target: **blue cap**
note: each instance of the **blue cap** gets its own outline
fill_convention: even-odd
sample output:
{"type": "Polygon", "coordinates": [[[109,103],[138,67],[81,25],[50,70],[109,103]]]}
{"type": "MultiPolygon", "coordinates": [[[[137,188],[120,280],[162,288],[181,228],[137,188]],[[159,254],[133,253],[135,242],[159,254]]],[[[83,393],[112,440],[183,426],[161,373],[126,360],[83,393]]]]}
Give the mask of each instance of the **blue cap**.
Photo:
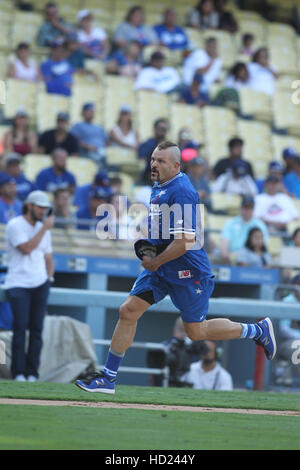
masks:
{"type": "Polygon", "coordinates": [[[295,149],[294,148],[288,147],[283,150],[283,158],[293,158],[297,157],[297,153],[295,149]]]}
{"type": "Polygon", "coordinates": [[[98,199],[102,199],[107,200],[112,196],[113,192],[113,190],[109,187],[103,187],[99,186],[95,188],[93,188],[90,192],[89,197],[91,198],[98,199]]]}
{"type": "Polygon", "coordinates": [[[281,171],[282,173],[283,169],[283,168],[281,164],[279,164],[281,163],[277,161],[273,161],[271,162],[270,162],[269,166],[269,170],[274,170],[281,171]]]}
{"type": "Polygon", "coordinates": [[[110,185],[110,180],[108,174],[104,171],[99,171],[95,176],[94,180],[94,184],[95,184],[98,186],[104,186],[106,187],[110,185]]]}
{"type": "Polygon", "coordinates": [[[15,178],[14,178],[8,174],[4,172],[0,172],[0,186],[1,186],[8,183],[16,184],[16,182],[15,178]]]}
{"type": "Polygon", "coordinates": [[[82,108],[82,111],[85,111],[89,109],[94,109],[95,107],[94,103],[90,102],[91,103],[85,103],[82,108]]]}

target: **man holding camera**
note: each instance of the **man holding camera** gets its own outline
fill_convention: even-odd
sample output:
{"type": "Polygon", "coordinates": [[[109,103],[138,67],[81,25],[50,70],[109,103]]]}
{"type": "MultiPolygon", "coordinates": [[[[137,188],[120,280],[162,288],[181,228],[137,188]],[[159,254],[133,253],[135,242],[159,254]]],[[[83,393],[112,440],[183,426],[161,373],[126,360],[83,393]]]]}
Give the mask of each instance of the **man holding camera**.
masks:
{"type": "Polygon", "coordinates": [[[53,279],[54,271],[54,264],[52,255],[51,236],[50,231],[54,223],[54,217],[51,213],[51,206],[46,193],[39,191],[33,191],[28,196],[23,206],[22,215],[12,219],[6,226],[6,242],[7,264],[8,269],[4,286],[12,309],[13,317],[12,360],[11,368],[12,378],[18,381],[28,381],[32,382],[37,380],[40,355],[42,346],[42,335],[43,323],[47,305],[50,283],[53,279]],[[29,330],[29,343],[27,353],[25,352],[26,330],[29,330]]]}

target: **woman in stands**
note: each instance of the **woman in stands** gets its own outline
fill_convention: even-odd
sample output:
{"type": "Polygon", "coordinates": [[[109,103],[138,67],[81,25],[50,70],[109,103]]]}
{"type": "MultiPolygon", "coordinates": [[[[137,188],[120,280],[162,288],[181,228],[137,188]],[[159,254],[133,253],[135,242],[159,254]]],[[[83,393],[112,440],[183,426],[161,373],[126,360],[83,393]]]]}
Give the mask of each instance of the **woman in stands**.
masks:
{"type": "Polygon", "coordinates": [[[131,108],[127,105],[123,105],[120,110],[119,116],[118,120],[116,124],[110,132],[110,140],[112,143],[128,149],[137,150],[139,144],[139,140],[137,130],[133,129],[131,108]]]}
{"type": "Polygon", "coordinates": [[[272,258],[268,252],[266,247],[264,243],[263,233],[259,228],[255,227],[249,231],[247,240],[244,247],[237,252],[237,264],[241,266],[254,267],[264,268],[272,266],[272,258]]]}
{"type": "Polygon", "coordinates": [[[18,79],[27,81],[36,82],[41,79],[40,73],[36,63],[30,56],[31,53],[29,44],[22,42],[17,47],[15,53],[15,57],[9,65],[8,70],[8,78],[18,79]]]}
{"type": "Polygon", "coordinates": [[[219,24],[219,15],[215,8],[213,0],[200,0],[197,5],[189,10],[187,18],[187,26],[189,27],[196,28],[201,30],[210,29],[217,29],[219,24]]]}
{"type": "Polygon", "coordinates": [[[29,128],[29,118],[27,112],[23,110],[19,110],[16,114],[12,124],[12,129],[5,133],[3,143],[4,151],[7,152],[13,151],[18,153],[23,156],[30,153],[37,153],[37,137],[35,132],[29,128]]]}
{"type": "Polygon", "coordinates": [[[77,16],[77,19],[79,23],[78,37],[78,41],[84,53],[87,58],[95,59],[104,60],[106,59],[110,49],[110,44],[106,33],[101,27],[97,27],[93,26],[93,16],[91,10],[80,10],[77,16]]]}
{"type": "Polygon", "coordinates": [[[249,73],[247,67],[244,63],[240,62],[236,62],[229,72],[225,80],[225,86],[228,88],[233,88],[237,90],[243,87],[248,86],[249,86],[249,73]]]}
{"type": "Polygon", "coordinates": [[[262,47],[257,50],[253,56],[252,62],[248,63],[247,66],[250,78],[249,87],[257,91],[263,92],[268,95],[273,95],[275,90],[275,84],[276,80],[279,76],[279,73],[269,63],[269,57],[268,50],[266,47],[262,47]]]}

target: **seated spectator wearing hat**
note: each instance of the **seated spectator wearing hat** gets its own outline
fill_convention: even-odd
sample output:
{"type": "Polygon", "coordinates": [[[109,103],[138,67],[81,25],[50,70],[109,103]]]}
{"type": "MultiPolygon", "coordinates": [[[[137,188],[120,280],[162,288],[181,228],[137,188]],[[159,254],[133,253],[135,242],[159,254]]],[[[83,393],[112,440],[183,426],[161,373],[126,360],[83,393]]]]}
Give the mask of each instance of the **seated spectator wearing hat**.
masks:
{"type": "Polygon", "coordinates": [[[104,166],[105,158],[105,151],[110,139],[102,126],[94,123],[93,122],[95,115],[95,105],[92,103],[85,103],[82,108],[82,113],[83,121],[73,125],[70,131],[77,139],[79,144],[79,154],[84,157],[89,158],[97,162],[100,166],[104,166]]]}
{"type": "Polygon", "coordinates": [[[25,200],[28,194],[35,189],[35,184],[27,179],[22,171],[21,166],[21,155],[17,153],[14,152],[4,155],[4,171],[12,178],[16,181],[17,191],[17,196],[21,201],[25,200]]]}
{"type": "Polygon", "coordinates": [[[76,187],[75,195],[74,196],[73,204],[79,208],[77,209],[85,208],[88,206],[89,196],[92,190],[99,188],[103,188],[108,190],[112,190],[110,179],[106,171],[99,171],[95,176],[93,181],[91,183],[83,185],[76,187]]]}
{"type": "Polygon", "coordinates": [[[240,266],[248,267],[267,268],[272,266],[273,261],[271,256],[268,252],[266,247],[261,229],[254,227],[249,231],[247,240],[243,248],[237,252],[236,263],[240,266]]]}
{"type": "Polygon", "coordinates": [[[37,136],[34,130],[30,129],[29,117],[27,111],[19,109],[17,112],[12,122],[12,128],[5,133],[3,141],[4,152],[16,152],[23,156],[29,153],[37,153],[37,136]]]}
{"type": "Polygon", "coordinates": [[[211,201],[210,197],[211,191],[208,176],[207,174],[208,170],[208,166],[206,161],[199,154],[196,157],[187,162],[185,168],[185,172],[189,178],[193,186],[197,191],[200,198],[200,202],[206,206],[208,210],[211,210],[211,201]]]}
{"type": "Polygon", "coordinates": [[[169,93],[177,90],[181,83],[181,79],[179,74],[175,68],[165,65],[165,57],[163,53],[159,51],[154,51],[151,56],[149,65],[143,68],[139,73],[134,84],[134,90],[150,90],[161,93],[169,93]]]}
{"type": "Polygon", "coordinates": [[[79,151],[79,147],[77,138],[69,131],[69,114],[65,112],[58,112],[56,120],[56,128],[44,131],[39,137],[38,145],[39,147],[39,153],[44,154],[51,154],[57,147],[64,149],[68,154],[73,156],[78,155],[79,151]]]}
{"type": "Polygon", "coordinates": [[[138,132],[133,128],[132,117],[132,112],[130,107],[126,105],[121,106],[117,122],[111,130],[109,134],[110,142],[115,145],[125,148],[133,150],[137,150],[139,143],[139,139],[138,132]]]}
{"type": "Polygon", "coordinates": [[[138,158],[145,161],[145,167],[143,172],[141,176],[141,182],[147,185],[152,185],[150,175],[150,164],[152,153],[159,143],[165,140],[169,129],[169,123],[168,119],[164,118],[158,118],[154,123],[153,129],[154,131],[153,137],[151,137],[145,141],[140,144],[138,150],[138,158]]]}
{"type": "Polygon", "coordinates": [[[291,147],[289,147],[284,149],[282,153],[282,157],[285,163],[284,174],[285,175],[286,175],[291,172],[295,172],[297,164],[296,159],[298,155],[295,149],[291,147]]]}
{"type": "Polygon", "coordinates": [[[120,24],[116,29],[113,36],[113,42],[117,48],[121,48],[125,47],[128,42],[135,40],[140,43],[142,47],[146,46],[150,44],[157,44],[158,40],[157,36],[153,28],[149,26],[144,23],[144,11],[142,7],[138,5],[130,8],[125,18],[125,21],[120,24]]]}
{"type": "Polygon", "coordinates": [[[97,223],[107,216],[107,212],[100,216],[97,215],[97,211],[100,205],[109,203],[113,193],[110,187],[97,187],[90,190],[88,201],[88,205],[79,209],[76,214],[77,220],[78,218],[77,229],[84,230],[95,230],[97,223]]]}
{"type": "Polygon", "coordinates": [[[298,155],[295,159],[295,170],[290,172],[284,176],[283,181],[284,186],[291,197],[296,197],[294,198],[300,199],[300,158],[298,155]]]}
{"type": "Polygon", "coordinates": [[[254,215],[254,208],[255,204],[253,196],[242,196],[240,214],[229,219],[226,223],[221,233],[220,253],[222,261],[230,263],[233,254],[236,254],[239,250],[243,248],[247,240],[249,232],[254,227],[258,228],[263,232],[264,243],[268,242],[269,235],[267,227],[265,223],[254,215]]]}
{"type": "Polygon", "coordinates": [[[74,193],[76,186],[76,179],[74,175],[67,170],[67,162],[68,154],[64,149],[60,148],[56,148],[52,153],[52,157],[53,165],[40,171],[36,178],[36,189],[49,192],[53,192],[60,188],[68,188],[72,194],[74,193]]]}
{"type": "Polygon", "coordinates": [[[0,172],[0,224],[6,224],[13,218],[22,214],[22,205],[21,201],[17,197],[17,189],[16,180],[5,172],[0,172]]]}
{"type": "Polygon", "coordinates": [[[93,26],[93,15],[90,10],[84,9],[86,10],[80,10],[77,15],[77,20],[79,24],[78,35],[78,40],[85,55],[88,58],[100,60],[104,60],[107,58],[110,48],[110,44],[106,33],[101,27],[97,27],[93,26]]]}
{"type": "Polygon", "coordinates": [[[73,79],[74,69],[66,58],[65,56],[64,39],[56,39],[51,45],[50,57],[41,63],[41,73],[48,93],[52,93],[67,96],[71,96],[72,92],[73,79]]]}
{"type": "Polygon", "coordinates": [[[182,72],[183,81],[185,85],[190,86],[194,79],[196,73],[197,75],[197,79],[199,82],[199,90],[204,93],[208,93],[210,86],[214,83],[220,80],[222,65],[222,61],[218,54],[216,38],[211,37],[206,39],[204,49],[196,49],[189,54],[183,63],[182,72]]]}
{"type": "Polygon", "coordinates": [[[244,144],[243,140],[238,137],[234,137],[229,140],[228,144],[229,156],[221,159],[217,161],[217,162],[213,168],[213,174],[215,178],[226,172],[227,170],[231,168],[232,163],[236,160],[243,160],[246,164],[247,169],[247,173],[254,179],[254,175],[251,163],[243,159],[242,155],[243,151],[243,144],[244,144]]]}
{"type": "Polygon", "coordinates": [[[72,222],[72,218],[74,218],[74,214],[71,208],[71,191],[67,188],[59,188],[54,191],[53,198],[53,214],[55,217],[54,228],[70,228],[74,227],[74,223],[72,222]]]}
{"type": "Polygon", "coordinates": [[[269,176],[265,183],[265,192],[256,196],[255,201],[255,216],[263,220],[268,227],[269,231],[286,231],[288,223],[296,220],[299,218],[299,214],[293,202],[292,198],[287,195],[280,192],[281,180],[276,176],[269,176]]]}
{"type": "Polygon", "coordinates": [[[172,8],[167,8],[163,14],[163,22],[154,26],[154,30],[159,40],[160,44],[172,50],[185,50],[187,47],[189,42],[187,34],[183,28],[177,24],[177,18],[176,11],[172,8]]]}
{"type": "Polygon", "coordinates": [[[210,103],[210,98],[208,92],[204,91],[201,91],[200,85],[202,82],[202,75],[195,73],[192,83],[188,86],[183,87],[178,101],[181,102],[202,107],[210,103]]]}
{"type": "Polygon", "coordinates": [[[248,173],[248,168],[246,162],[238,159],[233,161],[230,168],[224,173],[219,176],[213,183],[211,188],[212,192],[232,194],[241,195],[248,195],[255,196],[258,192],[256,184],[252,177],[248,173]]]}
{"type": "Polygon", "coordinates": [[[43,47],[49,47],[53,41],[59,38],[62,38],[72,30],[71,26],[66,23],[59,15],[59,12],[57,4],[53,2],[50,2],[45,5],[44,15],[45,19],[44,23],[40,27],[38,31],[37,38],[37,42],[38,46],[43,47]]]}
{"type": "Polygon", "coordinates": [[[141,55],[142,47],[138,41],[134,40],[128,43],[123,49],[118,49],[111,55],[107,61],[106,69],[107,73],[122,75],[130,78],[135,79],[141,70],[143,62],[142,61],[142,53],[141,55]]]}
{"type": "Polygon", "coordinates": [[[41,75],[38,67],[34,59],[30,58],[31,52],[30,45],[25,42],[20,42],[15,51],[15,56],[10,63],[8,68],[7,77],[31,82],[37,82],[41,79],[41,75]]]}
{"type": "Polygon", "coordinates": [[[287,193],[286,189],[283,184],[283,167],[280,163],[280,162],[274,160],[269,163],[268,169],[268,173],[266,178],[264,178],[256,180],[256,184],[258,189],[259,194],[260,193],[264,192],[264,188],[265,182],[268,176],[273,176],[273,175],[277,176],[280,180],[282,184],[281,185],[280,191],[284,193],[287,193]]]}

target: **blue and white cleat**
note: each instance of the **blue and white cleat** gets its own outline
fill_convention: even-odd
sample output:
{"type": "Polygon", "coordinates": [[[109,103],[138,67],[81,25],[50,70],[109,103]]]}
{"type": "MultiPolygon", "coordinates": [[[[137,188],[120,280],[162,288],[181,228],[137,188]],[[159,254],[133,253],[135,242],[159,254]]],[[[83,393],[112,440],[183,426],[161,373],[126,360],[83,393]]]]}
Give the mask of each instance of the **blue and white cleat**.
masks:
{"type": "Polygon", "coordinates": [[[264,351],[267,359],[270,360],[274,359],[277,350],[276,341],[275,337],[272,323],[269,317],[266,317],[266,318],[262,320],[257,323],[261,328],[262,330],[262,334],[259,339],[255,341],[256,343],[264,348],[264,351]]]}
{"type": "Polygon", "coordinates": [[[116,379],[110,379],[102,372],[94,373],[87,376],[86,378],[74,381],[76,385],[83,390],[89,392],[94,392],[110,394],[115,394],[115,383],[116,379]]]}

